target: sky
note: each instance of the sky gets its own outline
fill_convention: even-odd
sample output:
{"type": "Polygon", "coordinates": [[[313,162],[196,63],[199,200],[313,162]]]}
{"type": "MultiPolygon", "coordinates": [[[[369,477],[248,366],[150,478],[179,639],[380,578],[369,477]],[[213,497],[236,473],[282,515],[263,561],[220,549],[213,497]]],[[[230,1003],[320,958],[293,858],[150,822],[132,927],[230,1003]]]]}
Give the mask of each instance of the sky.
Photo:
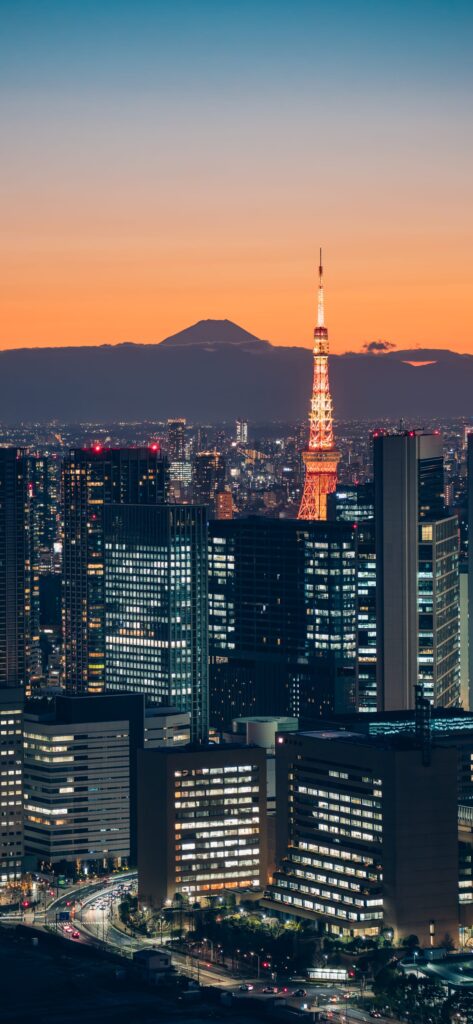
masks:
{"type": "Polygon", "coordinates": [[[203,318],[227,318],[275,344],[311,345],[316,313],[316,275],[319,245],[324,251],[327,320],[332,351],[356,350],[379,338],[401,347],[446,347],[473,353],[473,133],[471,40],[473,36],[473,4],[461,0],[170,0],[1,0],[0,43],[0,348],[157,341],[203,318]]]}

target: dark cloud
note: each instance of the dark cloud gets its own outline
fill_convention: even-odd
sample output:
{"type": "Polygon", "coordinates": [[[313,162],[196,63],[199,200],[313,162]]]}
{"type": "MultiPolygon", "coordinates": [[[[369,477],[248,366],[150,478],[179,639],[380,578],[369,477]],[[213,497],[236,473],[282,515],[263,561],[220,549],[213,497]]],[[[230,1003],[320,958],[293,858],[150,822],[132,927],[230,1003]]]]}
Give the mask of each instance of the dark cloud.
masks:
{"type": "Polygon", "coordinates": [[[395,349],[395,344],[389,342],[384,340],[377,340],[369,343],[365,343],[362,350],[368,353],[375,354],[389,351],[395,349]]]}

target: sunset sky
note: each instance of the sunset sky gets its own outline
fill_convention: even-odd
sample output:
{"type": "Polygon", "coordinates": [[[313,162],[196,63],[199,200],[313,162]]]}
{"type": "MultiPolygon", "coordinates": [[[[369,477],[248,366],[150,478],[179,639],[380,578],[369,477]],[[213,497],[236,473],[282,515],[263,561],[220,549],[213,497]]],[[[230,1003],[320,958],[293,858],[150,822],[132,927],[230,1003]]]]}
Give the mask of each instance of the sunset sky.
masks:
{"type": "Polygon", "coordinates": [[[450,347],[473,353],[473,67],[472,63],[473,5],[465,0],[202,0],[2,0],[0,34],[0,125],[2,149],[0,168],[0,348],[157,341],[204,317],[228,318],[273,343],[310,345],[316,310],[316,270],[319,244],[325,248],[327,318],[332,350],[341,352],[382,337],[399,346],[450,347]]]}

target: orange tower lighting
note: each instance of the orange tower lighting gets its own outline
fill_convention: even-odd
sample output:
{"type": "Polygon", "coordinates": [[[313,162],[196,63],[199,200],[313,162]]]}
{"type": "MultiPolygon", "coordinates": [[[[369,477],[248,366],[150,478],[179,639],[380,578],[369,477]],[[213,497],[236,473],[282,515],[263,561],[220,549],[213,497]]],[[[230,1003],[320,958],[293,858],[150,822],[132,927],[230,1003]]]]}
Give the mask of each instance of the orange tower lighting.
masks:
{"type": "Polygon", "coordinates": [[[324,321],[324,303],[322,249],[320,251],[317,325],[314,331],[314,363],[313,386],[309,418],[310,431],[309,446],[302,454],[305,467],[305,478],[303,494],[298,514],[298,519],[309,520],[327,520],[327,495],[336,489],[338,464],[341,456],[334,443],[332,415],[332,401],[330,392],[328,368],[328,334],[324,321]]]}

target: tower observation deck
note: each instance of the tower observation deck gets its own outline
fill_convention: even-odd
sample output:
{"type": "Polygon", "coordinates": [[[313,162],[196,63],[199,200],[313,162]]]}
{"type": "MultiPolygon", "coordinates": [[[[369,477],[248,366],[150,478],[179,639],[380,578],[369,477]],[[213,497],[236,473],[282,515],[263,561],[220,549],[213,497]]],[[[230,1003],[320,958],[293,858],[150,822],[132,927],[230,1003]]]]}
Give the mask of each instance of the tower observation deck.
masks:
{"type": "Polygon", "coordinates": [[[308,447],[302,454],[305,467],[305,477],[304,488],[298,515],[298,519],[311,520],[325,520],[327,516],[327,495],[336,489],[338,464],[341,456],[334,443],[332,416],[332,401],[330,392],[328,368],[328,334],[324,319],[324,300],[322,250],[320,250],[317,326],[314,331],[314,362],[313,385],[309,417],[310,434],[308,447]]]}

